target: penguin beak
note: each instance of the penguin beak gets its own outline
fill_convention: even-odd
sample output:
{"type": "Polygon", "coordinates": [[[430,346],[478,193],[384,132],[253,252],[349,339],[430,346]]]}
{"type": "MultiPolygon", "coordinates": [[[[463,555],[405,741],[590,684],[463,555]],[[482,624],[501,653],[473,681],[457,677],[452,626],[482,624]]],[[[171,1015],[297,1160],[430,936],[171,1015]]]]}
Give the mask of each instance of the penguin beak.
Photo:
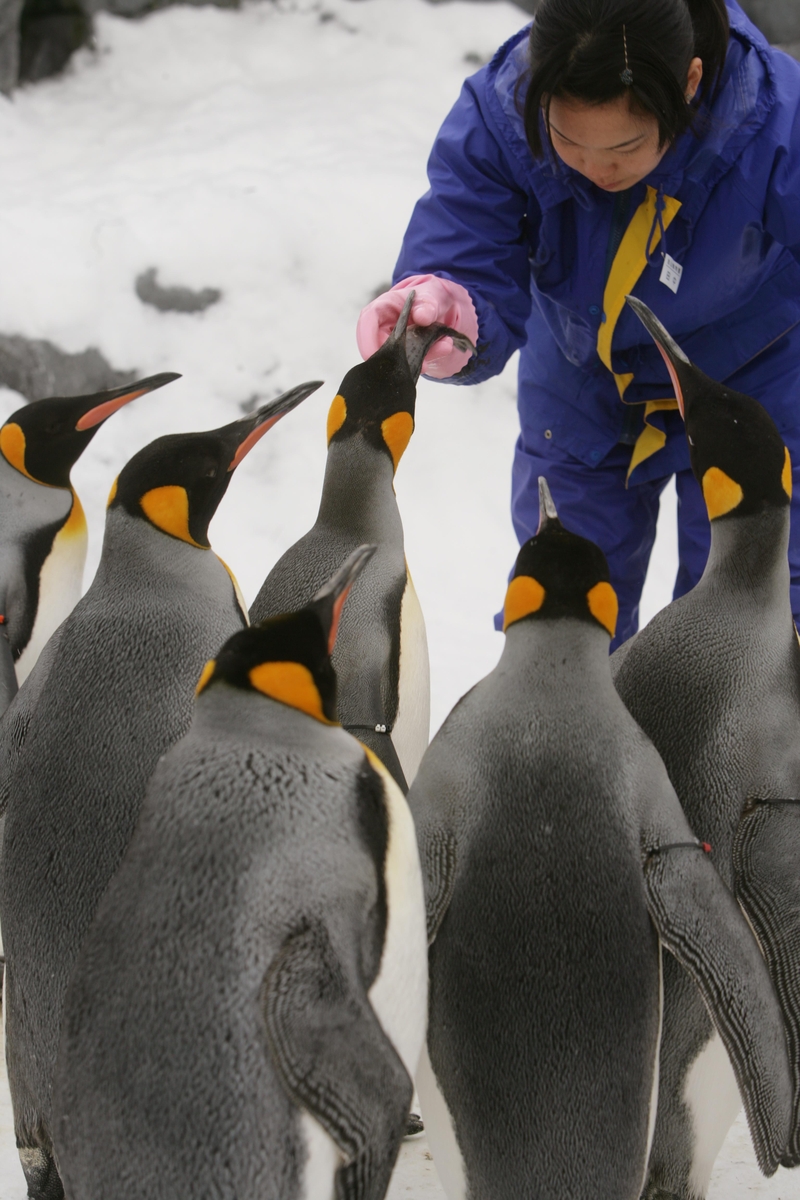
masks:
{"type": "Polygon", "coordinates": [[[403,347],[413,381],[416,385],[420,376],[424,359],[434,344],[442,338],[450,337],[457,349],[475,354],[475,346],[465,335],[443,324],[434,324],[426,326],[414,325],[408,327],[415,294],[413,289],[408,295],[395,327],[382,348],[396,346],[399,342],[403,347]]]}
{"type": "Polygon", "coordinates": [[[143,395],[153,391],[181,377],[178,373],[166,372],[151,376],[132,384],[84,398],[86,407],[75,426],[76,431],[82,432],[96,427],[125,405],[143,395]]]}
{"type": "Polygon", "coordinates": [[[235,437],[236,449],[227,471],[232,473],[262,436],[284,416],[320,387],[323,381],[311,381],[298,386],[258,409],[255,413],[232,424],[226,428],[235,437]]]}
{"type": "Polygon", "coordinates": [[[353,552],[339,569],[313,597],[312,604],[330,605],[331,614],[328,638],[328,653],[332,654],[335,643],[342,611],[349,592],[356,579],[376,551],[377,544],[362,544],[353,552]]]}
{"type": "Polygon", "coordinates": [[[561,524],[558,515],[550,490],[545,477],[541,475],[538,480],[539,494],[539,523],[537,535],[542,533],[549,525],[554,523],[561,524]]]}
{"type": "Polygon", "coordinates": [[[648,307],[637,298],[627,295],[626,301],[639,318],[654,340],[667,367],[673,386],[681,415],[685,420],[685,407],[683,391],[679,376],[679,364],[692,367],[690,360],[648,307]]]}

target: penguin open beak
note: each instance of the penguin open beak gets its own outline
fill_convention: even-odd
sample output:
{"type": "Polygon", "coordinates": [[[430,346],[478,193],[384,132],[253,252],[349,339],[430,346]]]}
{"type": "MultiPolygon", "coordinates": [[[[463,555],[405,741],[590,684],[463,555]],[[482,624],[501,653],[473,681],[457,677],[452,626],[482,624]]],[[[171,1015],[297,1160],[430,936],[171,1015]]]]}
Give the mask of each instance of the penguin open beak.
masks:
{"type": "Polygon", "coordinates": [[[544,476],[540,476],[538,480],[539,494],[539,523],[537,535],[543,532],[547,526],[553,523],[561,524],[558,515],[547,481],[544,476]]]}
{"type": "Polygon", "coordinates": [[[652,312],[643,302],[627,294],[626,301],[639,318],[654,340],[667,367],[681,414],[685,418],[685,406],[683,390],[679,376],[679,364],[691,367],[690,360],[652,312]]]}
{"type": "Polygon", "coordinates": [[[377,549],[376,544],[362,544],[353,552],[338,570],[314,596],[311,603],[330,610],[330,621],[328,637],[328,654],[332,653],[335,643],[340,619],[344,604],[355,580],[372,557],[377,549]]]}
{"type": "Polygon", "coordinates": [[[82,398],[87,406],[75,424],[76,431],[83,432],[100,424],[125,405],[139,397],[155,390],[181,377],[180,373],[164,372],[140,380],[135,383],[82,398]]]}
{"type": "Polygon", "coordinates": [[[234,471],[260,438],[284,416],[320,387],[323,381],[312,381],[300,385],[290,390],[258,409],[255,413],[238,421],[227,427],[236,439],[237,447],[228,468],[228,472],[234,471]]]}

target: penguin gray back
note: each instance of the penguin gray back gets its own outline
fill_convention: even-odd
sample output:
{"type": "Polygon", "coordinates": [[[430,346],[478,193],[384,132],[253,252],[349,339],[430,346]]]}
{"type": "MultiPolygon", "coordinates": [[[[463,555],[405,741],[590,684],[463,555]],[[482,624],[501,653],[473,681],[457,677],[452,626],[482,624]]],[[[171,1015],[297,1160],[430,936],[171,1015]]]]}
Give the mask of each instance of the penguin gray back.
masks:
{"type": "Polygon", "coordinates": [[[369,359],[348,371],[331,406],[327,424],[328,456],[319,513],[314,527],[278,560],[259,591],[250,611],[251,621],[302,607],[344,556],[364,541],[378,547],[349,601],[333,657],[339,683],[339,708],[342,724],[377,752],[404,791],[415,772],[429,738],[429,666],[424,621],[405,559],[403,530],[393,485],[394,474],[413,432],[417,382],[425,353],[441,336],[452,336],[464,348],[470,345],[461,335],[442,326],[406,328],[414,293],[410,295],[391,338],[369,359]]]}
{"type": "Polygon", "coordinates": [[[365,557],[361,550],[339,589],[297,614],[273,619],[231,638],[205,670],[191,730],[163,759],[152,778],[132,843],[98,910],[79,957],[67,999],[54,1098],[56,1152],[70,1196],[167,1197],[211,1194],[243,1200],[322,1200],[335,1194],[382,1197],[394,1162],[411,1098],[411,1077],[424,1036],[426,955],[422,887],[412,821],[405,800],[381,764],[335,723],[335,680],[327,647],[342,594],[365,557]]]}
{"type": "Polygon", "coordinates": [[[474,1195],[506,1200],[526,1194],[534,1178],[542,1194],[640,1200],[654,1117],[660,1023],[660,942],[689,967],[721,1025],[736,1008],[737,1034],[726,1028],[762,1162],[773,1171],[788,1130],[791,1087],[779,1008],[757,944],[686,822],[662,763],[613,690],[607,648],[616,620],[616,598],[599,548],[563,529],[544,486],[540,532],[521,549],[505,605],[506,646],[496,669],[461,700],[432,741],[410,793],[425,881],[430,950],[429,1055],[417,1082],[429,1139],[449,1200],[474,1195]]]}
{"type": "Polygon", "coordinates": [[[233,467],[272,418],[296,404],[316,386],[306,385],[248,418],[208,433],[171,435],[150,444],[126,465],[112,489],[101,561],[94,583],[57,632],[56,640],[10,706],[0,727],[3,794],[7,799],[0,904],[6,959],[5,992],[6,1044],[17,1140],[30,1188],[34,1191],[51,1175],[50,1094],[64,992],[77,952],[101,895],[117,867],[134,828],[147,781],[160,756],[189,726],[194,688],[204,663],[225,638],[247,623],[232,575],[208,546],[207,526],[228,486],[233,467]]]}

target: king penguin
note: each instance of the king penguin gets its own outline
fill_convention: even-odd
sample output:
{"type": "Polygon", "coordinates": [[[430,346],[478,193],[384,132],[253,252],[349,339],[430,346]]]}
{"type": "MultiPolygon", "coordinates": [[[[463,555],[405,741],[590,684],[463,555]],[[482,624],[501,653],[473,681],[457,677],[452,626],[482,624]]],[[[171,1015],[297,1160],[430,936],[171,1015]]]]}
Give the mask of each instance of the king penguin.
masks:
{"type": "Polygon", "coordinates": [[[273,618],[231,637],[202,673],[192,729],[161,761],[149,785],[135,835],[82,947],[68,992],[54,1088],[54,1148],[69,1197],[164,1200],[215,1196],[249,1200],[382,1200],[402,1138],[425,1027],[427,973],[424,898],[413,824],[406,800],[378,758],[338,726],[335,677],[330,655],[346,593],[375,547],[361,546],[301,612],[273,618]]]}
{"type": "Polygon", "coordinates": [[[208,544],[207,528],[239,462],[267,428],[320,385],[302,385],[248,417],[213,431],[163,436],[136,454],[121,472],[111,491],[101,560],[92,586],[51,638],[32,673],[11,704],[0,727],[0,799],[8,801],[0,883],[0,908],[6,957],[5,991],[6,1051],[17,1144],[31,1199],[54,1200],[63,1193],[51,1152],[51,1087],[65,990],[78,951],[101,896],[120,861],[134,829],[146,784],[159,758],[190,726],[195,684],[205,662],[226,638],[246,625],[246,613],[234,578],[208,544]]]}
{"type": "MultiPolygon", "coordinates": [[[[785,1016],[794,1080],[795,1102],[792,1137],[782,1161],[787,1167],[800,1163],[800,843],[800,652],[791,612],[788,549],[792,471],[789,454],[771,418],[757,401],[713,380],[695,367],[642,301],[627,299],[654,339],[665,360],[685,422],[693,472],[703,490],[711,526],[711,548],[705,572],[695,589],[667,606],[611,658],[617,693],[659,750],[693,831],[712,846],[712,861],[742,905],[765,953],[785,1016]]],[[[738,1094],[723,1047],[690,980],[675,963],[665,965],[665,1005],[661,1086],[646,1200],[698,1200],[706,1195],[713,1163],[739,1108],[738,1094]]]]}
{"type": "Polygon", "coordinates": [[[282,556],[269,574],[250,609],[251,622],[302,607],[347,553],[364,541],[379,547],[349,602],[333,658],[339,682],[339,709],[342,725],[375,751],[405,792],[429,741],[430,711],[429,665],[424,619],[405,559],[403,529],[393,484],[394,474],[414,430],[416,387],[425,354],[440,337],[451,336],[460,349],[474,349],[464,336],[443,326],[407,327],[414,292],[410,294],[390,339],[372,356],[348,372],[330,408],[327,425],[328,455],[319,513],[314,527],[282,556]]]}
{"type": "Polygon", "coordinates": [[[91,395],[49,398],[35,401],[13,413],[0,428],[0,611],[5,637],[0,639],[0,657],[6,703],[0,703],[3,709],[30,672],[45,643],[80,598],[87,545],[87,529],[83,509],[70,481],[71,469],[104,422],[127,403],[180,377],[174,373],[161,373],[123,387],[91,395]]]}
{"type": "Polygon", "coordinates": [[[654,1120],[658,1070],[662,946],[691,972],[734,1061],[760,1165],[773,1173],[787,1140],[791,1110],[791,1081],[780,1007],[754,936],[687,823],[658,753],[614,692],[607,651],[616,623],[617,601],[600,548],[562,527],[545,481],[540,479],[540,530],[520,550],[504,604],[505,644],[498,666],[457,704],[432,742],[409,794],[425,881],[430,975],[428,1054],[416,1080],[429,1142],[449,1200],[519,1200],[521,1196],[569,1197],[573,1200],[640,1200],[654,1120]]]}

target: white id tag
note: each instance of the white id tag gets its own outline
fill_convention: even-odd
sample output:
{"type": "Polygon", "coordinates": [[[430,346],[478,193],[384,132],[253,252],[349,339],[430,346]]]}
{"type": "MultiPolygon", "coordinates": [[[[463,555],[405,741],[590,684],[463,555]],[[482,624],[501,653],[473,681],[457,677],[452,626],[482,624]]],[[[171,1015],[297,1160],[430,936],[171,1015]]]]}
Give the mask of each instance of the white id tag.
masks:
{"type": "Polygon", "coordinates": [[[677,293],[681,280],[683,272],[683,266],[676,261],[668,254],[664,254],[664,259],[662,269],[660,276],[660,281],[668,287],[675,293],[677,293]]]}

